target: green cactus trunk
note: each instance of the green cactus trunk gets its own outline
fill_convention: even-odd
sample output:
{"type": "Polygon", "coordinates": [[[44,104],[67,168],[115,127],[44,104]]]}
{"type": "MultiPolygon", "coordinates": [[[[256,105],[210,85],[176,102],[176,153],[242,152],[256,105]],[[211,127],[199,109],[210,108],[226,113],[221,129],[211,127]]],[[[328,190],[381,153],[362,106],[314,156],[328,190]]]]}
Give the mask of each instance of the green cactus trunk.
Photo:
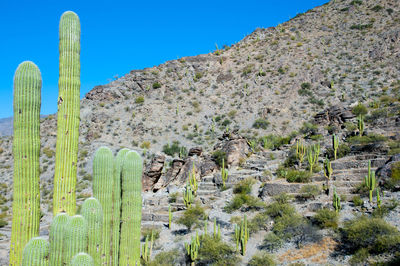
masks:
{"type": "Polygon", "coordinates": [[[70,265],[73,266],[88,266],[101,265],[96,263],[95,263],[92,257],[89,255],[85,253],[81,252],[81,253],[76,254],[71,261],[70,265]]]}
{"type": "Polygon", "coordinates": [[[115,162],[114,180],[113,189],[114,187],[113,194],[113,206],[112,229],[112,249],[111,253],[112,253],[111,265],[118,266],[119,258],[120,231],[121,201],[121,186],[122,166],[124,158],[129,149],[124,148],[119,151],[116,157],[115,162]]]}
{"type": "Polygon", "coordinates": [[[49,237],[50,245],[50,254],[49,259],[50,265],[55,266],[62,266],[63,264],[63,254],[65,230],[66,225],[69,219],[69,216],[65,213],[59,213],[53,220],[50,229],[49,237]]]}
{"type": "Polygon", "coordinates": [[[60,42],[59,47],[60,54],[59,61],[59,92],[58,103],[57,126],[56,160],[55,165],[54,190],[53,201],[53,216],[60,212],[66,212],[70,215],[74,215],[76,211],[76,195],[75,191],[76,187],[78,147],[79,130],[80,110],[80,24],[78,16],[74,12],[68,11],[62,15],[60,22],[59,33],[60,42]]]}
{"type": "Polygon", "coordinates": [[[40,121],[41,89],[42,83],[40,71],[34,63],[26,61],[19,65],[15,73],[14,80],[14,117],[13,150],[14,162],[13,195],[13,210],[12,229],[10,251],[10,265],[15,265],[19,266],[21,264],[23,248],[32,237],[38,236],[39,232],[40,212],[40,202],[39,183],[40,167],[39,163],[40,149],[40,121]]]}
{"type": "Polygon", "coordinates": [[[87,223],[84,217],[80,215],[76,215],[69,218],[65,228],[64,249],[63,255],[64,257],[64,264],[69,265],[73,256],[78,253],[87,251],[87,223]]]}
{"type": "Polygon", "coordinates": [[[49,243],[44,239],[40,237],[33,237],[28,243],[25,247],[23,251],[23,256],[22,261],[21,266],[48,266],[49,264],[48,258],[49,254],[49,243]]]}
{"type": "Polygon", "coordinates": [[[122,206],[120,252],[120,257],[119,259],[120,265],[140,265],[140,246],[141,224],[141,220],[142,198],[141,194],[142,186],[142,173],[143,163],[142,159],[138,153],[134,151],[130,151],[125,155],[122,171],[122,206]]]}
{"type": "Polygon", "coordinates": [[[94,261],[95,265],[101,265],[101,249],[102,239],[103,217],[103,212],[102,207],[100,203],[97,199],[92,197],[85,200],[82,206],[81,212],[82,216],[86,219],[88,226],[88,253],[94,261]]]}
{"type": "Polygon", "coordinates": [[[113,194],[114,165],[114,159],[112,151],[106,147],[101,147],[96,151],[93,163],[93,196],[98,199],[102,207],[103,211],[103,219],[102,242],[101,248],[102,250],[102,265],[110,265],[110,247],[112,246],[111,241],[111,233],[112,229],[111,227],[112,223],[111,223],[113,212],[112,208],[113,194]]]}

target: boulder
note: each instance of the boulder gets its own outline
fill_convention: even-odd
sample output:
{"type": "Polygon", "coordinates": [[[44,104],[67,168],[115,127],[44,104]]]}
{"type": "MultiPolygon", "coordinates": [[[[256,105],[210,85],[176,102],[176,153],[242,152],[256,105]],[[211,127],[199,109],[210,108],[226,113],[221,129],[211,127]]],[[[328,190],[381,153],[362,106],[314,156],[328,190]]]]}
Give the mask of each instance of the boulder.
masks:
{"type": "Polygon", "coordinates": [[[348,120],[353,118],[355,117],[351,110],[347,109],[340,105],[334,105],[336,106],[332,106],[325,110],[315,115],[314,119],[316,123],[321,124],[330,124],[334,123],[338,124],[342,124],[348,120]]]}
{"type": "Polygon", "coordinates": [[[400,154],[396,154],[391,157],[384,165],[376,170],[376,174],[379,179],[379,184],[380,186],[384,186],[385,184],[389,183],[394,186],[395,191],[396,190],[400,190],[400,182],[397,182],[397,184],[393,184],[392,177],[392,172],[393,168],[396,163],[400,162],[400,154]]]}
{"type": "Polygon", "coordinates": [[[188,153],[189,158],[190,157],[195,155],[197,156],[201,156],[202,152],[203,151],[201,147],[194,147],[190,149],[188,153]]]}
{"type": "Polygon", "coordinates": [[[265,198],[270,197],[278,195],[282,193],[298,193],[303,185],[304,184],[296,183],[285,183],[272,182],[268,183],[265,183],[259,195],[262,199],[267,199],[265,198]]]}
{"type": "Polygon", "coordinates": [[[229,133],[224,133],[222,137],[218,138],[223,141],[214,146],[214,150],[221,150],[226,153],[226,165],[239,165],[240,159],[242,158],[246,158],[248,153],[250,152],[250,148],[248,143],[246,139],[235,132],[231,132],[229,133]]]}
{"type": "Polygon", "coordinates": [[[168,169],[167,173],[161,176],[161,177],[155,185],[154,184],[153,191],[156,191],[170,184],[176,178],[180,171],[185,161],[181,159],[174,159],[172,162],[171,168],[168,169]]]}
{"type": "Polygon", "coordinates": [[[150,163],[146,168],[143,175],[142,186],[143,184],[143,190],[146,191],[150,190],[159,180],[162,174],[162,172],[164,165],[165,160],[165,156],[160,154],[156,154],[153,158],[150,163]]]}

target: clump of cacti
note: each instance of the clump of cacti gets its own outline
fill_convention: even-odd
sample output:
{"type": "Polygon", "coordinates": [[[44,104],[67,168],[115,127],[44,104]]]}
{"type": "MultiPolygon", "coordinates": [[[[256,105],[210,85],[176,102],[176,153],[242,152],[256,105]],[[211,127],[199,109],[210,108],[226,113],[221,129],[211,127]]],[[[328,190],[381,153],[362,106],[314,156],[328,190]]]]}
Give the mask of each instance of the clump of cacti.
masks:
{"type": "Polygon", "coordinates": [[[41,74],[37,66],[33,62],[25,61],[19,65],[15,73],[14,80],[14,98],[13,107],[14,111],[13,124],[14,129],[13,136],[13,155],[14,159],[13,188],[13,214],[10,253],[10,265],[20,265],[22,257],[23,248],[32,237],[39,236],[40,208],[39,178],[40,170],[39,160],[40,152],[40,121],[41,89],[42,83],[41,74]]]}
{"type": "Polygon", "coordinates": [[[369,192],[369,200],[372,204],[373,192],[376,187],[376,183],[375,172],[373,171],[371,171],[371,163],[369,160],[368,165],[368,173],[366,177],[365,175],[365,186],[368,188],[369,192]]]}
{"type": "Polygon", "coordinates": [[[324,176],[325,176],[327,180],[327,185],[328,183],[328,182],[331,178],[333,172],[332,165],[329,159],[327,157],[324,162],[324,176]]]}
{"type": "Polygon", "coordinates": [[[87,221],[82,215],[76,215],[69,218],[67,223],[65,227],[65,232],[63,258],[64,264],[68,265],[71,260],[75,254],[82,252],[87,252],[87,221]]]}
{"type": "Polygon", "coordinates": [[[186,207],[189,208],[194,201],[194,197],[193,192],[191,186],[187,183],[185,187],[185,191],[183,193],[183,200],[186,207]]]}
{"type": "Polygon", "coordinates": [[[244,215],[244,219],[242,220],[240,225],[235,224],[235,235],[236,247],[236,251],[238,251],[240,245],[241,253],[244,256],[246,252],[247,242],[249,237],[249,233],[247,225],[247,220],[246,215],[244,215]]]}
{"type": "Polygon", "coordinates": [[[112,218],[113,212],[112,208],[113,196],[113,191],[114,159],[112,151],[106,147],[101,147],[96,150],[93,162],[93,196],[98,199],[102,207],[103,211],[102,243],[101,247],[102,251],[102,264],[108,265],[110,262],[111,237],[112,227],[112,218]]]}
{"type": "Polygon", "coordinates": [[[142,246],[142,258],[145,263],[147,263],[149,262],[151,257],[154,240],[154,233],[155,232],[151,231],[151,235],[147,235],[145,240],[145,244],[143,245],[142,246]]]}
{"type": "Polygon", "coordinates": [[[74,215],[76,210],[76,195],[75,191],[76,187],[78,147],[80,112],[80,22],[78,17],[73,11],[67,11],[62,16],[60,20],[59,31],[59,90],[57,120],[57,132],[56,155],[54,185],[53,204],[53,216],[60,212],[66,212],[70,215],[74,215]]]}
{"type": "Polygon", "coordinates": [[[191,263],[192,266],[195,265],[195,261],[197,260],[198,256],[198,252],[200,245],[200,240],[197,232],[196,231],[196,236],[192,236],[191,241],[190,243],[185,243],[185,247],[187,252],[187,255],[190,257],[191,263]]]}

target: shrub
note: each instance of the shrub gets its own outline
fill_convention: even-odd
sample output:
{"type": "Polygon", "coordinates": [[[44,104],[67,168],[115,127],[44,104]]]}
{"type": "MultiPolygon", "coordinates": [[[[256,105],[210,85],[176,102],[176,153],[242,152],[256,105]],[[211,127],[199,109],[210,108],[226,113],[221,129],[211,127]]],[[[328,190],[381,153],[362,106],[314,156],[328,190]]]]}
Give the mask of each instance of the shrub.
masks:
{"type": "Polygon", "coordinates": [[[170,145],[171,144],[165,144],[162,151],[166,154],[170,156],[174,156],[175,154],[179,154],[182,150],[185,154],[186,152],[186,148],[182,146],[182,148],[179,144],[179,141],[172,141],[174,142],[170,145]]]}
{"type": "Polygon", "coordinates": [[[152,84],[153,89],[156,89],[161,88],[161,84],[158,82],[156,82],[152,84]]]}
{"type": "Polygon", "coordinates": [[[243,207],[247,208],[247,210],[258,209],[264,207],[264,203],[260,200],[259,199],[247,194],[236,194],[233,198],[224,208],[224,210],[228,213],[230,213],[243,207]]]}
{"type": "Polygon", "coordinates": [[[263,241],[263,243],[260,248],[268,250],[269,252],[273,252],[277,250],[282,247],[284,241],[273,232],[269,232],[265,237],[263,241]]]}
{"type": "Polygon", "coordinates": [[[300,129],[300,133],[304,134],[305,135],[313,135],[317,134],[318,130],[318,126],[314,124],[308,122],[304,122],[301,128],[300,129]]]}
{"type": "Polygon", "coordinates": [[[320,194],[321,190],[318,185],[304,185],[300,190],[300,197],[306,200],[313,198],[311,199],[313,199],[320,194]]]}
{"type": "MultiPolygon", "coordinates": [[[[346,144],[344,143],[340,143],[337,152],[337,159],[347,156],[350,152],[351,151],[350,147],[346,144]]],[[[330,159],[334,159],[334,150],[330,147],[326,149],[326,157],[328,157],[330,159]]]]}
{"type": "Polygon", "coordinates": [[[251,192],[252,187],[255,182],[256,182],[254,178],[253,178],[250,177],[243,180],[242,180],[234,186],[233,191],[233,193],[238,194],[250,194],[251,192]]]}
{"type": "Polygon", "coordinates": [[[276,263],[274,257],[270,254],[266,252],[261,252],[256,254],[251,258],[251,259],[248,264],[250,266],[265,266],[267,265],[272,266],[276,265],[276,263]]]}
{"type": "Polygon", "coordinates": [[[52,158],[53,157],[55,153],[54,150],[51,149],[47,147],[44,147],[42,151],[43,151],[43,152],[48,158],[52,158]]]}
{"type": "Polygon", "coordinates": [[[204,220],[207,217],[204,210],[201,206],[197,205],[193,206],[192,204],[192,206],[185,210],[183,214],[177,221],[177,223],[186,226],[189,231],[190,231],[193,226],[202,224],[204,220]]]}
{"type": "Polygon", "coordinates": [[[288,144],[289,144],[293,136],[276,136],[271,134],[261,138],[261,140],[263,143],[264,148],[269,149],[276,149],[283,145],[288,144]]]}
{"type": "Polygon", "coordinates": [[[302,83],[301,86],[302,89],[311,89],[311,84],[307,82],[306,83],[302,83]]]}
{"type": "Polygon", "coordinates": [[[274,202],[267,206],[266,211],[265,213],[271,217],[272,218],[274,218],[286,215],[288,216],[292,216],[296,213],[295,208],[291,205],[287,203],[274,202]]]}
{"type": "Polygon", "coordinates": [[[255,233],[261,230],[262,229],[267,229],[267,226],[270,219],[268,215],[265,213],[257,213],[252,219],[248,221],[248,229],[250,233],[250,234],[255,233]]]}
{"type": "Polygon", "coordinates": [[[144,103],[144,97],[142,96],[137,96],[135,99],[135,103],[137,104],[141,104],[144,103]]]}
{"type": "Polygon", "coordinates": [[[226,166],[227,164],[226,165],[227,159],[227,157],[225,152],[221,150],[215,150],[217,151],[213,152],[212,157],[214,161],[215,161],[218,166],[222,167],[222,162],[224,158],[225,164],[226,166]]]}
{"type": "Polygon", "coordinates": [[[0,219],[0,228],[1,228],[7,225],[8,224],[7,221],[2,220],[4,219],[0,219]]]}
{"type": "Polygon", "coordinates": [[[325,208],[318,210],[316,214],[313,218],[316,225],[317,225],[321,228],[337,228],[338,224],[338,214],[336,211],[325,208]]]}
{"type": "Polygon", "coordinates": [[[311,174],[310,175],[309,171],[303,171],[299,170],[291,169],[280,167],[279,169],[278,167],[277,173],[278,177],[283,178],[285,178],[288,182],[293,183],[306,183],[310,182],[311,174]]]}
{"type": "Polygon", "coordinates": [[[200,241],[200,245],[198,253],[198,262],[195,263],[198,265],[235,265],[240,261],[236,253],[234,248],[228,244],[222,241],[221,239],[215,238],[211,235],[202,235],[200,241]]]}
{"type": "Polygon", "coordinates": [[[361,145],[371,144],[375,143],[382,142],[386,141],[388,139],[386,137],[378,134],[368,134],[370,135],[356,136],[352,136],[346,139],[347,142],[351,144],[363,144],[361,145]]]}
{"type": "Polygon", "coordinates": [[[362,249],[357,250],[355,254],[351,257],[349,261],[350,265],[367,265],[367,260],[370,255],[368,249],[364,248],[360,248],[362,249]]]}
{"type": "Polygon", "coordinates": [[[369,218],[365,216],[361,216],[361,217],[345,222],[343,228],[340,229],[342,242],[348,247],[350,251],[355,251],[365,247],[370,253],[378,254],[390,251],[400,247],[400,232],[396,228],[380,218],[369,218]]]}
{"type": "Polygon", "coordinates": [[[142,238],[143,236],[142,240],[145,240],[148,236],[150,240],[151,238],[151,236],[153,232],[153,237],[155,242],[158,238],[159,240],[160,234],[160,230],[155,228],[143,228],[142,231],[142,238]]]}
{"type": "Polygon", "coordinates": [[[179,195],[179,193],[177,192],[173,192],[175,193],[171,193],[169,196],[168,202],[171,203],[175,203],[177,202],[177,198],[179,195]]]}
{"type": "Polygon", "coordinates": [[[263,129],[267,129],[269,124],[268,120],[263,118],[259,118],[255,120],[253,124],[253,128],[260,129],[260,128],[263,129]]]}
{"type": "Polygon", "coordinates": [[[352,113],[356,116],[362,115],[366,115],[368,112],[368,110],[366,106],[360,103],[359,104],[355,106],[352,110],[352,113]]]}
{"type": "Polygon", "coordinates": [[[149,141],[144,141],[140,146],[140,148],[145,149],[149,149],[151,144],[149,141]]]}
{"type": "Polygon", "coordinates": [[[352,199],[352,203],[353,201],[354,206],[362,206],[363,202],[363,201],[359,195],[354,196],[352,199]]]}
{"type": "Polygon", "coordinates": [[[169,251],[164,251],[157,254],[153,260],[147,264],[145,265],[150,266],[171,266],[180,265],[179,260],[180,253],[178,249],[174,249],[169,251]]]}

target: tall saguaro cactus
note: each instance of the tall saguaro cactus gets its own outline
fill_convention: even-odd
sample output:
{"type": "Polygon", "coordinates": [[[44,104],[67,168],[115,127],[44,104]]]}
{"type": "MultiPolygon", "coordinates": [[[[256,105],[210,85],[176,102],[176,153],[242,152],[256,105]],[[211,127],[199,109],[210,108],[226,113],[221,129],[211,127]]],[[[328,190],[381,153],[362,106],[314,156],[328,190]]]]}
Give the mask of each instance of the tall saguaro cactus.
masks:
{"type": "Polygon", "coordinates": [[[55,215],[59,212],[66,212],[70,215],[74,215],[76,206],[76,196],[75,189],[76,185],[78,146],[80,111],[80,24],[78,16],[73,11],[66,11],[61,18],[59,28],[59,92],[58,103],[56,155],[54,184],[53,207],[53,214],[55,215]]]}
{"type": "Polygon", "coordinates": [[[14,163],[13,196],[13,209],[12,230],[10,252],[10,265],[20,265],[21,263],[23,249],[30,239],[39,234],[40,211],[39,175],[40,171],[39,161],[40,151],[40,133],[39,135],[40,123],[41,89],[42,83],[41,74],[37,66],[33,62],[25,61],[19,65],[15,73],[14,80],[14,120],[13,149],[14,163]]]}
{"type": "Polygon", "coordinates": [[[133,265],[140,264],[140,246],[141,224],[141,217],[142,199],[141,195],[142,185],[142,174],[143,162],[141,157],[136,151],[130,151],[125,155],[122,171],[122,207],[121,228],[120,251],[119,265],[133,265]]]}
{"type": "Polygon", "coordinates": [[[22,263],[19,265],[26,266],[48,266],[49,264],[48,258],[49,254],[49,244],[44,238],[38,237],[33,237],[28,243],[25,247],[23,251],[23,256],[22,263]]]}
{"type": "Polygon", "coordinates": [[[116,157],[115,161],[113,191],[113,205],[112,228],[112,252],[111,250],[112,256],[111,265],[118,266],[119,258],[120,229],[121,202],[121,186],[122,166],[124,158],[129,149],[124,148],[119,151],[116,157]]]}
{"type": "Polygon", "coordinates": [[[49,239],[50,243],[50,252],[49,259],[50,265],[55,266],[62,266],[63,264],[63,251],[64,245],[63,241],[64,241],[66,225],[68,221],[69,217],[66,213],[60,213],[54,218],[50,227],[49,239]]]}
{"type": "Polygon", "coordinates": [[[113,213],[112,207],[113,195],[114,166],[114,159],[112,151],[106,147],[101,147],[97,149],[93,162],[93,195],[100,203],[102,207],[103,211],[103,219],[102,242],[102,264],[106,265],[110,265],[111,229],[111,221],[113,213]]]}
{"type": "Polygon", "coordinates": [[[102,237],[103,217],[103,213],[102,206],[96,198],[91,197],[85,200],[82,206],[81,212],[82,216],[86,219],[88,226],[88,254],[93,258],[95,265],[101,265],[101,254],[102,237]]]}

